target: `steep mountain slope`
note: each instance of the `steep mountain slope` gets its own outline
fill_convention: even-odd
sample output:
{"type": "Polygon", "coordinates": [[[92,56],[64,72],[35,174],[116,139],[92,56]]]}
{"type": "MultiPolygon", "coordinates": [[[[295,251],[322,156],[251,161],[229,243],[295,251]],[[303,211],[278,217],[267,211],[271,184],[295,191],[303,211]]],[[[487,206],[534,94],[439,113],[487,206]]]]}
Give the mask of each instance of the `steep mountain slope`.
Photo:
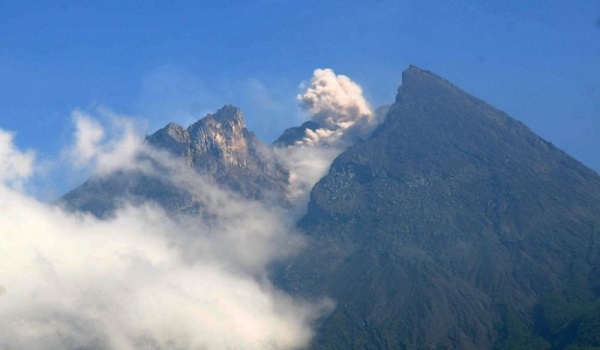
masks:
{"type": "MultiPolygon", "coordinates": [[[[168,151],[174,160],[180,161],[182,167],[188,167],[224,188],[228,189],[245,198],[282,200],[288,179],[288,173],[284,166],[265,153],[267,149],[253,133],[246,129],[243,114],[237,107],[225,106],[215,113],[207,116],[185,129],[175,123],[171,123],[146,138],[148,144],[158,150],[168,151]]],[[[152,201],[175,213],[200,213],[202,205],[195,200],[191,192],[172,183],[168,179],[139,171],[133,170],[117,172],[106,176],[95,176],[61,198],[60,202],[70,209],[91,212],[100,217],[112,213],[123,201],[138,202],[152,201]]],[[[161,172],[161,165],[154,161],[155,169],[161,172]]]]}
{"type": "Polygon", "coordinates": [[[290,291],[309,297],[329,296],[337,300],[337,308],[320,326],[313,348],[354,349],[467,349],[564,347],[569,344],[600,345],[575,336],[583,327],[586,334],[600,334],[598,298],[600,287],[600,177],[549,143],[536,136],[522,124],[433,74],[412,66],[403,73],[403,82],[384,122],[368,140],[351,148],[336,159],[329,172],[313,189],[307,214],[299,225],[311,239],[311,244],[301,255],[278,271],[281,284],[290,291]],[[556,305],[559,300],[569,312],[554,312],[549,306],[556,305]],[[570,305],[583,305],[579,314],[570,305]]]}

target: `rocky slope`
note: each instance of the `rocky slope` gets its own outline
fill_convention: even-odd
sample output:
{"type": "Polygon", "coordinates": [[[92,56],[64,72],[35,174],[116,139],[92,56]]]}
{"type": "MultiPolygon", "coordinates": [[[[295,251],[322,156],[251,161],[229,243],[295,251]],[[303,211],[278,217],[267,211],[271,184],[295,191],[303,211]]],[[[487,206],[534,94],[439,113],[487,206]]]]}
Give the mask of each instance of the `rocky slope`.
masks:
{"type": "Polygon", "coordinates": [[[293,293],[311,297],[329,296],[337,301],[337,309],[320,325],[314,349],[421,349],[564,348],[569,345],[600,346],[600,312],[600,176],[534,134],[524,125],[430,72],[412,66],[403,73],[403,82],[384,122],[366,142],[354,146],[335,160],[329,172],[313,189],[307,214],[299,225],[313,242],[298,258],[279,268],[276,274],[284,287],[293,293]],[[576,332],[584,332],[589,340],[583,340],[576,332]]]}

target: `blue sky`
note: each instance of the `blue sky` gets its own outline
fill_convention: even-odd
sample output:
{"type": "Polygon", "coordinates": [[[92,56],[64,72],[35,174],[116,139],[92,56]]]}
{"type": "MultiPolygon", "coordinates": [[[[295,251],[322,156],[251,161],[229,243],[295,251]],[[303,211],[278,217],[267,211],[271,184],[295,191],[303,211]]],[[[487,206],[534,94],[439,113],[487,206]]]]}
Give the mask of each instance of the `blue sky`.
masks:
{"type": "Polygon", "coordinates": [[[411,63],[437,73],[523,122],[539,134],[598,172],[600,167],[600,1],[566,0],[532,1],[453,0],[437,1],[311,1],[258,0],[254,1],[6,1],[0,2],[0,128],[16,132],[16,144],[23,149],[34,149],[39,159],[54,159],[70,143],[73,126],[70,113],[75,109],[93,111],[100,106],[144,120],[147,133],[173,121],[186,125],[225,104],[235,104],[244,110],[250,128],[269,143],[285,128],[299,123],[302,119],[295,100],[301,81],[309,79],[314,68],[331,68],[361,84],[369,101],[375,106],[392,102],[403,70],[411,63]]]}

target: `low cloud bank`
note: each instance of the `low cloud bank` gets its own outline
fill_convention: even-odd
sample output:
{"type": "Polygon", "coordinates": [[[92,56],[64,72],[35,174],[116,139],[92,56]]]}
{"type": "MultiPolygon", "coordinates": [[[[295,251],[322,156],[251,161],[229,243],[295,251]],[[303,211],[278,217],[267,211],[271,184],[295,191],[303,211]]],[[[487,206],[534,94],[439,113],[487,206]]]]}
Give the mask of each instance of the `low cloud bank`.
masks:
{"type": "Polygon", "coordinates": [[[12,184],[25,182],[35,166],[33,154],[19,151],[13,144],[11,134],[0,130],[0,234],[3,240],[0,249],[0,318],[0,347],[14,349],[72,349],[91,348],[114,349],[231,349],[293,349],[305,347],[311,339],[313,322],[331,307],[330,301],[308,302],[296,300],[273,287],[266,277],[266,266],[275,260],[288,257],[303,245],[284,209],[270,208],[256,202],[246,201],[216,187],[198,175],[174,170],[182,168],[159,151],[149,149],[126,132],[115,139],[106,138],[107,134],[91,116],[80,113],[74,116],[78,127],[75,145],[70,153],[79,167],[92,162],[98,171],[110,172],[120,168],[153,171],[147,162],[162,165],[161,175],[173,182],[193,189],[194,195],[213,214],[211,223],[192,217],[172,217],[156,206],[146,203],[136,206],[126,205],[109,219],[101,220],[89,215],[68,213],[59,208],[44,204],[22,193],[12,184]],[[122,142],[136,146],[138,157],[131,158],[130,147],[112,147],[122,142]]]}
{"type": "Polygon", "coordinates": [[[334,158],[357,139],[367,137],[378,123],[359,86],[346,76],[336,74],[330,69],[316,69],[309,87],[297,97],[300,105],[320,127],[309,130],[291,147],[271,149],[272,155],[284,161],[290,170],[289,199],[293,206],[284,208],[246,199],[220,188],[171,155],[147,146],[131,119],[101,109],[94,115],[77,109],[71,115],[76,128],[72,147],[63,153],[63,161],[70,163],[73,170],[93,172],[97,176],[109,176],[115,172],[135,172],[154,177],[189,194],[203,209],[199,216],[168,214],[160,207],[151,203],[123,204],[111,218],[101,219],[42,203],[26,194],[22,189],[36,169],[34,152],[22,152],[13,144],[14,134],[0,129],[0,249],[0,348],[32,350],[38,349],[296,349],[307,347],[313,335],[313,326],[316,320],[332,310],[332,301],[300,301],[276,289],[267,278],[267,267],[277,260],[289,258],[303,247],[303,239],[294,229],[296,220],[303,214],[311,188],[326,172],[334,158]]]}
{"type": "Polygon", "coordinates": [[[34,156],[33,152],[21,152],[13,145],[14,134],[0,129],[0,182],[6,186],[21,188],[23,184],[23,180],[30,176],[33,172],[34,168],[34,156]]]}

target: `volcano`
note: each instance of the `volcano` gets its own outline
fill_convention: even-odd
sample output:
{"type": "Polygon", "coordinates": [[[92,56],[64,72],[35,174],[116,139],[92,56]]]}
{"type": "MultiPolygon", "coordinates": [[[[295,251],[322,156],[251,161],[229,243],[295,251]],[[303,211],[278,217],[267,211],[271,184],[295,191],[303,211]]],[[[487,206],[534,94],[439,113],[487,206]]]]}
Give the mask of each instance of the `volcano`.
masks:
{"type": "Polygon", "coordinates": [[[307,215],[298,223],[312,243],[295,260],[278,267],[276,276],[290,293],[307,297],[329,296],[337,302],[336,310],[320,324],[313,349],[547,349],[579,345],[600,346],[600,176],[538,136],[521,123],[430,72],[411,66],[403,74],[403,82],[383,124],[366,141],[353,146],[334,161],[328,173],[312,190],[307,215]]]}
{"type": "MultiPolygon", "coordinates": [[[[600,349],[600,176],[528,129],[525,125],[431,72],[412,66],[405,70],[394,104],[384,107],[385,119],[367,139],[359,140],[335,159],[328,172],[312,189],[306,215],[296,224],[308,243],[298,255],[272,265],[272,283],[288,293],[311,301],[329,297],[336,303],[332,312],[317,324],[312,349],[600,349]]],[[[241,111],[229,105],[186,128],[171,123],[146,139],[149,146],[166,152],[183,167],[246,199],[261,201],[284,198],[290,172],[267,153],[268,148],[246,129],[241,111]]],[[[61,199],[66,207],[103,216],[117,208],[121,200],[154,201],[175,214],[202,215],[201,204],[194,201],[193,192],[143,173],[125,172],[104,177],[94,177],[61,199]]],[[[292,147],[308,131],[319,127],[309,122],[286,131],[271,147],[292,147]]]]}

